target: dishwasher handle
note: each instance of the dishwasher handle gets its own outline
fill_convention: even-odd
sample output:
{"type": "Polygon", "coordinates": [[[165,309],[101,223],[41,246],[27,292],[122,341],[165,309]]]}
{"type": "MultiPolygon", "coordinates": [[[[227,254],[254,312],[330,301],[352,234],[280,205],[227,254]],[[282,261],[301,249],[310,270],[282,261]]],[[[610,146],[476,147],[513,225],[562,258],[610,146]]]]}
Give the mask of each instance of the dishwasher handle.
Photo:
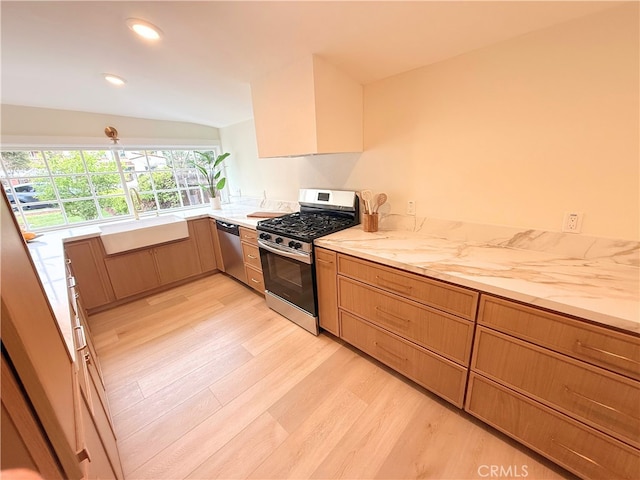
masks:
{"type": "Polygon", "coordinates": [[[220,220],[216,220],[216,228],[221,231],[232,234],[233,235],[239,236],[239,226],[235,224],[232,224],[224,222],[220,220]]]}

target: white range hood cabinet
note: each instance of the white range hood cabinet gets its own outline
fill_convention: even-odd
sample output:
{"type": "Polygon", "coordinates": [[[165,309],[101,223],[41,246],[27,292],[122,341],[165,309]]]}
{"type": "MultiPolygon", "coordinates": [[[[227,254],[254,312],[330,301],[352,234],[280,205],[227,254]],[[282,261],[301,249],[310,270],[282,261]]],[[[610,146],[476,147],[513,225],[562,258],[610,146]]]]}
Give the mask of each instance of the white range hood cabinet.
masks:
{"type": "Polygon", "coordinates": [[[363,87],[318,56],[312,55],[285,68],[251,83],[252,97],[259,158],[281,157],[317,154],[363,152],[363,87]]]}

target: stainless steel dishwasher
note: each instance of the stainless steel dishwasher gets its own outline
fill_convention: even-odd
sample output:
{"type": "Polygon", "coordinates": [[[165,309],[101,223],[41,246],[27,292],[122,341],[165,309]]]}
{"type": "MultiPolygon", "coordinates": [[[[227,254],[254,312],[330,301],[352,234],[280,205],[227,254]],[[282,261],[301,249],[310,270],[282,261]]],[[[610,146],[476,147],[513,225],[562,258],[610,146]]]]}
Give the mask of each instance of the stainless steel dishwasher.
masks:
{"type": "Polygon", "coordinates": [[[245,283],[247,283],[244,265],[243,255],[239,233],[239,225],[227,223],[216,219],[216,225],[223,259],[224,271],[228,274],[245,283]]]}

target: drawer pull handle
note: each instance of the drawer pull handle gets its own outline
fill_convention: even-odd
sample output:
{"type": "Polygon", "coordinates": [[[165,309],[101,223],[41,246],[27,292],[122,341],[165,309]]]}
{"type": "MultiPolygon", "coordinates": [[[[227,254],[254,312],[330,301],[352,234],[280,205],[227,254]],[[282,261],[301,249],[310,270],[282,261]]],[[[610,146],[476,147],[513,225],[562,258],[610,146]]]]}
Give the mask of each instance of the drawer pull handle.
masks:
{"type": "Polygon", "coordinates": [[[83,325],[79,325],[72,328],[77,332],[77,337],[79,345],[80,346],[76,347],[76,351],[80,351],[87,347],[87,345],[85,333],[83,325]]]}
{"type": "Polygon", "coordinates": [[[70,275],[70,276],[67,277],[68,281],[68,288],[71,289],[76,287],[76,282],[75,277],[74,277],[70,275]]]}
{"type": "Polygon", "coordinates": [[[401,317],[395,314],[382,309],[378,306],[376,306],[375,309],[378,316],[392,321],[396,320],[400,321],[399,325],[403,327],[407,327],[409,320],[401,317]]]}
{"type": "Polygon", "coordinates": [[[257,259],[257,257],[251,254],[248,254],[247,257],[253,260],[257,259]]]}
{"type": "Polygon", "coordinates": [[[598,348],[583,343],[578,339],[575,344],[580,348],[597,352],[618,359],[623,360],[640,366],[640,362],[630,358],[598,348]]]}
{"type": "Polygon", "coordinates": [[[259,282],[261,281],[254,279],[256,278],[251,278],[251,281],[257,284],[261,283],[259,282]]]}
{"type": "Polygon", "coordinates": [[[607,469],[594,460],[584,455],[569,447],[558,441],[554,438],[553,437],[551,438],[552,442],[573,454],[584,460],[585,460],[594,465],[605,470],[607,470],[607,469]]]}
{"type": "Polygon", "coordinates": [[[376,341],[374,341],[374,346],[376,347],[383,352],[401,361],[401,362],[405,362],[408,360],[407,359],[389,350],[380,344],[376,341]]]}
{"type": "Polygon", "coordinates": [[[412,287],[411,285],[407,285],[392,281],[376,275],[376,282],[384,286],[386,282],[386,287],[397,292],[403,293],[407,293],[407,294],[411,292],[412,287]]]}
{"type": "Polygon", "coordinates": [[[90,462],[91,460],[91,456],[85,444],[82,449],[75,453],[78,459],[79,463],[80,462],[87,460],[90,462]]]}
{"type": "Polygon", "coordinates": [[[326,260],[316,257],[316,259],[318,263],[329,264],[333,264],[333,262],[331,261],[326,260]]]}
{"type": "Polygon", "coordinates": [[[640,420],[639,419],[618,409],[595,400],[590,398],[575,391],[566,385],[564,385],[564,390],[568,393],[582,399],[599,406],[606,409],[614,412],[628,417],[636,421],[640,420]]]}

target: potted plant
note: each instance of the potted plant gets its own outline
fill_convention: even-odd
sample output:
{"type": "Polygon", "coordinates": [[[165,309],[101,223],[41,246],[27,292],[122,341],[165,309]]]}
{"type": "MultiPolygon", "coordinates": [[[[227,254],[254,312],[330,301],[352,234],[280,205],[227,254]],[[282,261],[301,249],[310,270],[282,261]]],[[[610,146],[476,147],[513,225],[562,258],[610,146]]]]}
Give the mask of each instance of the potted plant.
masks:
{"type": "Polygon", "coordinates": [[[219,166],[231,153],[223,153],[216,156],[213,151],[208,151],[204,152],[196,151],[197,157],[192,163],[206,180],[208,182],[200,185],[209,193],[212,208],[217,209],[221,209],[219,191],[223,189],[226,183],[226,177],[222,176],[222,171],[219,166]]]}

